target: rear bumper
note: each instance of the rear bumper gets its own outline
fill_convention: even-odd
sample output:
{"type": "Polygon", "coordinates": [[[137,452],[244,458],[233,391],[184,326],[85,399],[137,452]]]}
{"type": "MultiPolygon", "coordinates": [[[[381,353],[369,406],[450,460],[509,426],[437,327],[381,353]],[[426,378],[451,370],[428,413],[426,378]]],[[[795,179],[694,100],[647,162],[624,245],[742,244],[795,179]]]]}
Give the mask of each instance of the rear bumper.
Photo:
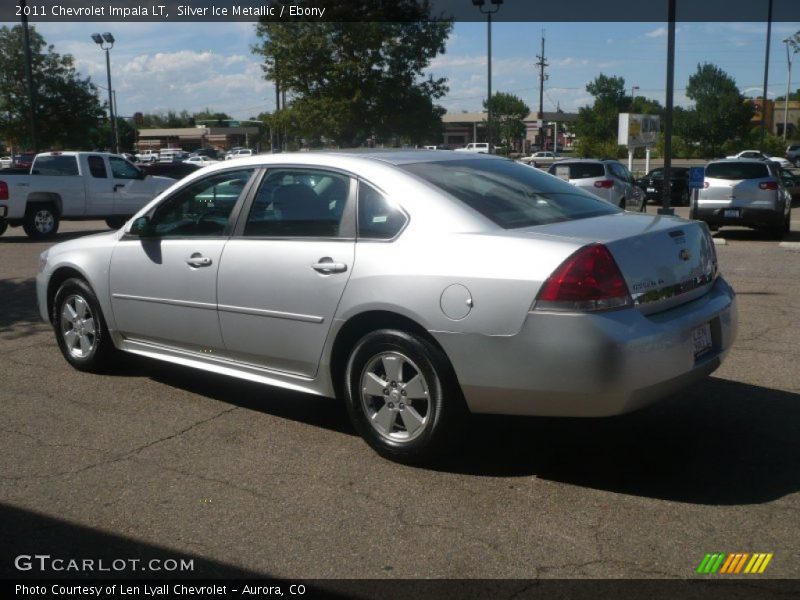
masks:
{"type": "Polygon", "coordinates": [[[776,227],[782,225],[784,220],[784,211],[766,208],[730,207],[723,207],[705,208],[698,206],[695,213],[695,219],[703,221],[711,225],[740,225],[758,227],[776,227]],[[726,216],[724,211],[734,209],[739,211],[739,217],[734,217],[726,216]]]}
{"type": "Polygon", "coordinates": [[[476,413],[549,416],[600,417],[630,412],[675,392],[713,372],[721,363],[735,340],[737,329],[737,313],[735,293],[720,277],[707,295],[694,301],[658,314],[646,316],[634,309],[595,314],[530,313],[521,331],[512,336],[493,336],[432,332],[451,359],[470,410],[476,413]],[[695,358],[692,341],[692,330],[707,323],[711,326],[712,348],[704,354],[695,358]]]}

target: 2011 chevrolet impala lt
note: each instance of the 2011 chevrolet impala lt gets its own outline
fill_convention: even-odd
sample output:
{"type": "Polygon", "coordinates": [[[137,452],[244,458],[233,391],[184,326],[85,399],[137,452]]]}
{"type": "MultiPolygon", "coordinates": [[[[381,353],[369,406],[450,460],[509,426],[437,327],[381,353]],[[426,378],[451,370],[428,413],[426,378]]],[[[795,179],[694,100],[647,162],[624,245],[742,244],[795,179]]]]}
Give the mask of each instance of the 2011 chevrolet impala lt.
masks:
{"type": "Polygon", "coordinates": [[[52,323],[62,355],[77,369],[93,371],[106,367],[121,353],[128,352],[293,390],[345,398],[354,426],[372,447],[385,456],[411,462],[437,457],[454,438],[470,412],[522,415],[601,416],[625,413],[676,391],[717,369],[733,343],[737,327],[735,292],[718,273],[714,245],[705,224],[673,217],[630,213],[547,174],[499,157],[445,152],[401,151],[261,155],[208,167],[175,184],[138,213],[121,229],[58,244],[42,254],[36,290],[42,317],[52,323]]]}

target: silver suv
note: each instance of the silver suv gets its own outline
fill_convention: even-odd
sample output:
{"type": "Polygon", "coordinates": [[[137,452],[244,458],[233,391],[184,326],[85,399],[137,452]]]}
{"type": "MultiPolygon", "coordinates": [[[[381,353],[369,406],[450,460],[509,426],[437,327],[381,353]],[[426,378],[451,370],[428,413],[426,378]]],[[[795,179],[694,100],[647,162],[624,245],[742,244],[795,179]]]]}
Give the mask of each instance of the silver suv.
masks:
{"type": "Polygon", "coordinates": [[[786,158],[791,162],[797,167],[800,167],[800,144],[793,144],[787,147],[786,158]]]}
{"type": "Polygon", "coordinates": [[[790,231],[791,207],[791,196],[785,187],[779,173],[780,168],[775,162],[747,159],[711,161],[705,168],[704,188],[699,190],[697,201],[693,203],[690,209],[690,218],[704,221],[713,229],[726,225],[733,225],[767,229],[779,238],[790,231]]]}
{"type": "Polygon", "coordinates": [[[646,206],[645,195],[635,184],[635,180],[627,168],[617,161],[612,159],[577,159],[560,161],[554,164],[548,169],[548,173],[554,175],[623,209],[629,210],[644,211],[646,206]]]}

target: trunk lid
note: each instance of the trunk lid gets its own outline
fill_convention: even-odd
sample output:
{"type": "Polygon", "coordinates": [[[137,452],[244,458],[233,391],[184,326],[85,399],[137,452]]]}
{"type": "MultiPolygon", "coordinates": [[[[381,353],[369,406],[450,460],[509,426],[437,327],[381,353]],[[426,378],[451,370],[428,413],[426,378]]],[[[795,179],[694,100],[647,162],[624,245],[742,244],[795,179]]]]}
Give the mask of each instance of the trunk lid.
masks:
{"type": "Polygon", "coordinates": [[[646,314],[662,311],[695,299],[705,294],[711,287],[717,272],[717,262],[713,241],[705,225],[696,221],[689,221],[676,217],[623,213],[528,228],[518,232],[527,235],[566,237],[585,244],[602,243],[608,248],[620,269],[638,309],[646,314]]]}

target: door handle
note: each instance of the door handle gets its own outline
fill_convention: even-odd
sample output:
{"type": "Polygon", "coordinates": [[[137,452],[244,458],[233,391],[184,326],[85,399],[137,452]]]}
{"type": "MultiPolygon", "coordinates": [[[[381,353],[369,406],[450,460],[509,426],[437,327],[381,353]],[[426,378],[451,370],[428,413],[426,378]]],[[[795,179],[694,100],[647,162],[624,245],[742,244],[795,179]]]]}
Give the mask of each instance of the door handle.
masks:
{"type": "Polygon", "coordinates": [[[311,265],[311,268],[318,272],[325,274],[339,273],[347,271],[347,266],[345,263],[335,262],[329,257],[320,258],[317,263],[311,265]]]}
{"type": "Polygon", "coordinates": [[[125,184],[115,184],[113,190],[115,192],[120,188],[125,188],[125,184]]]}
{"type": "Polygon", "coordinates": [[[200,267],[209,266],[213,263],[212,258],[204,257],[196,253],[189,257],[186,261],[187,264],[193,267],[200,267]]]}

